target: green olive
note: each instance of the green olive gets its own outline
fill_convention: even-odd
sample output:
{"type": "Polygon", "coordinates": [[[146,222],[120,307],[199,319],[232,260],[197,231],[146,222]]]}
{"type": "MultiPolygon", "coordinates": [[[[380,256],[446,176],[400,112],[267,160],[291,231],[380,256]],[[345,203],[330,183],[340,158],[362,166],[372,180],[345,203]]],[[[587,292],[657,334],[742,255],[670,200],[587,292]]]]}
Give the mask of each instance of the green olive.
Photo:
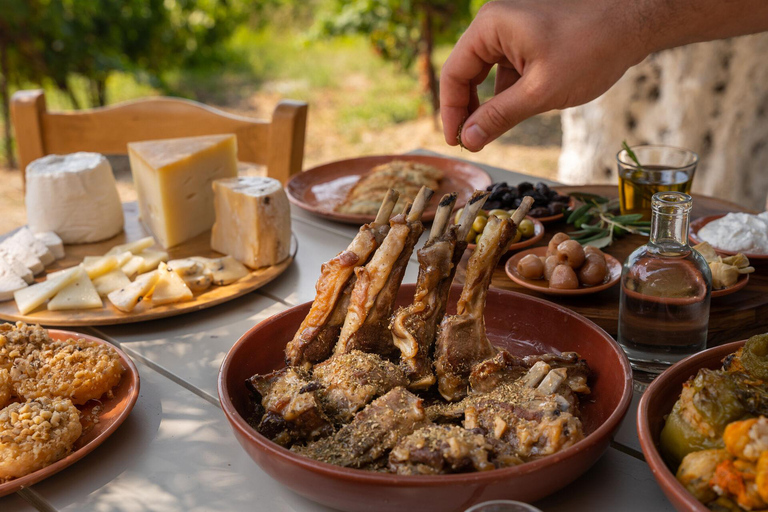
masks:
{"type": "Polygon", "coordinates": [[[472,225],[472,229],[478,233],[482,233],[487,223],[487,218],[485,217],[477,216],[474,221],[472,225]]]}
{"type": "Polygon", "coordinates": [[[513,216],[516,211],[516,209],[510,209],[512,210],[508,210],[508,214],[511,216],[509,217],[513,216]]]}
{"type": "Polygon", "coordinates": [[[482,216],[480,217],[488,218],[489,214],[488,215],[488,211],[484,210],[480,210],[477,214],[477,216],[482,216]]]}
{"type": "Polygon", "coordinates": [[[528,238],[532,237],[534,235],[535,227],[533,222],[529,219],[523,219],[520,223],[518,229],[522,234],[523,237],[528,238]]]}
{"type": "Polygon", "coordinates": [[[505,219],[510,218],[510,214],[507,211],[500,209],[489,210],[488,215],[489,217],[494,215],[501,219],[505,219]]]}
{"type": "Polygon", "coordinates": [[[478,233],[473,229],[470,229],[465,240],[468,243],[473,243],[478,233]]]}
{"type": "Polygon", "coordinates": [[[479,244],[480,240],[482,236],[482,233],[478,233],[475,238],[474,242],[476,245],[479,244]]]}
{"type": "Polygon", "coordinates": [[[518,243],[521,239],[522,238],[522,234],[520,230],[518,229],[516,232],[514,239],[512,240],[512,244],[518,243]]]}
{"type": "Polygon", "coordinates": [[[458,225],[462,214],[464,210],[464,208],[460,208],[456,213],[454,219],[454,224],[456,224],[458,225]]]}

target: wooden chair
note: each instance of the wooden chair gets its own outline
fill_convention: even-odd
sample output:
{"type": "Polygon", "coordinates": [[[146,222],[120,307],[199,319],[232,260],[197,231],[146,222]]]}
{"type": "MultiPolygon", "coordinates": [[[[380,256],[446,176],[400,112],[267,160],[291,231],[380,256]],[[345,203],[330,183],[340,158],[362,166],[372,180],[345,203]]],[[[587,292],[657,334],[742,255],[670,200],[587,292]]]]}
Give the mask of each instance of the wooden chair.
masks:
{"type": "Polygon", "coordinates": [[[303,158],[307,111],[307,103],[284,99],[276,106],[271,121],[230,114],[194,101],[165,97],[150,98],[121,103],[113,106],[68,112],[52,112],[47,110],[44,92],[40,90],[17,91],[11,99],[11,112],[22,174],[30,162],[48,154],[62,154],[80,151],[88,151],[106,154],[127,154],[127,143],[136,141],[230,133],[236,134],[238,143],[238,160],[266,166],[268,176],[279,179],[284,185],[289,177],[301,171],[303,158]]]}

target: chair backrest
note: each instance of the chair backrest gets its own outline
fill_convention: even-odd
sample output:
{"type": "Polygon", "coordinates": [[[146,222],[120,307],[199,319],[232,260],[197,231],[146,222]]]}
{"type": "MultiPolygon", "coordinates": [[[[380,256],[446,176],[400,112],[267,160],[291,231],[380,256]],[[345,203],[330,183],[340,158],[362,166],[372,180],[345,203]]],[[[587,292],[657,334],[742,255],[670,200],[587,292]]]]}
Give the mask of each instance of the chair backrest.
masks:
{"type": "Polygon", "coordinates": [[[11,112],[22,175],[30,162],[45,155],[89,151],[107,154],[126,154],[128,142],[192,136],[232,133],[236,134],[238,143],[238,160],[267,166],[267,175],[285,183],[292,175],[301,171],[303,158],[307,111],[307,103],[284,99],[276,106],[271,120],[256,119],[230,114],[194,101],[165,97],[148,98],[122,103],[107,107],[67,112],[52,112],[47,110],[43,90],[16,91],[11,100],[11,112]]]}

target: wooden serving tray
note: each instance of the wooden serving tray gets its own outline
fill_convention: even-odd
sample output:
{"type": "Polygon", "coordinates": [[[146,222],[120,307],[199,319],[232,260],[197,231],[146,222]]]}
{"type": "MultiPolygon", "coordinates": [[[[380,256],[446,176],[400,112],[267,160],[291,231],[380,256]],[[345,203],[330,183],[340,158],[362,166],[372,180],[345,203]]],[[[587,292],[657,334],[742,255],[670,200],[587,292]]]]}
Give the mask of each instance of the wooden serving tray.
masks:
{"type": "MultiPolygon", "coordinates": [[[[20,314],[14,300],[0,302],[0,319],[7,321],[20,321],[48,326],[82,326],[124,324],[146,321],[199,311],[239,297],[263,286],[273,280],[288,268],[296,255],[298,244],[293,235],[289,257],[277,265],[251,271],[249,275],[227,286],[212,286],[189,301],[150,308],[139,305],[130,313],[121,312],[104,297],[104,308],[63,311],[49,311],[44,304],[27,315],[20,314]]],[[[151,235],[139,221],[138,203],[133,202],[123,204],[125,223],[123,232],[106,241],[89,244],[65,245],[65,257],[46,267],[46,273],[77,265],[87,256],[102,255],[116,245],[140,239],[151,235]]],[[[174,259],[197,256],[214,258],[224,256],[210,248],[210,230],[184,243],[168,250],[169,259],[174,259]]],[[[45,274],[37,277],[38,282],[44,280],[45,274]]]]}
{"type": "MultiPolygon", "coordinates": [[[[743,289],[730,295],[711,298],[708,341],[710,347],[733,341],[747,338],[752,335],[768,332],[768,266],[759,261],[750,261],[756,269],[743,289]]],[[[566,307],[592,320],[615,338],[617,334],[620,290],[619,285],[591,295],[574,297],[552,297],[530,290],[511,281],[505,272],[503,260],[494,271],[492,286],[546,299],[566,307]]],[[[711,197],[694,194],[691,220],[706,216],[731,212],[754,212],[737,204],[711,197]]],[[[648,238],[637,235],[628,235],[614,241],[612,245],[603,250],[623,263],[636,248],[647,243],[648,238]]],[[[597,194],[607,197],[618,197],[617,186],[597,185],[593,186],[559,186],[555,188],[561,193],[584,192],[597,194]]],[[[555,233],[574,231],[574,227],[561,221],[546,225],[546,232],[536,246],[546,246],[555,233]]],[[[465,268],[471,252],[467,250],[457,271],[456,282],[463,283],[465,278],[465,268]]]]}

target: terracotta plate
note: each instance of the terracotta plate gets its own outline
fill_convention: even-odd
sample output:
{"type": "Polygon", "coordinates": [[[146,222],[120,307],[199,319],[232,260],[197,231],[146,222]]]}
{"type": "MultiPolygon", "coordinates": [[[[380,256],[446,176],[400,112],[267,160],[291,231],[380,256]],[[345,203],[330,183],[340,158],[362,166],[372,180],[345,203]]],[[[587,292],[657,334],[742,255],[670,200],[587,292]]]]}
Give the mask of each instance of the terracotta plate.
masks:
{"type": "Polygon", "coordinates": [[[490,176],[482,169],[474,165],[453,159],[429,156],[403,155],[380,155],[337,161],[310,169],[295,175],[290,179],[286,187],[287,194],[292,203],[309,212],[331,220],[358,225],[373,221],[376,215],[365,215],[343,214],[335,211],[335,207],[342,202],[350,188],[366,173],[374,167],[396,160],[413,161],[433,166],[443,171],[444,176],[423,216],[423,220],[430,221],[434,219],[439,198],[446,193],[457,192],[458,196],[455,207],[459,208],[464,206],[474,190],[485,190],[492,182],[490,176]]]}
{"type": "Polygon", "coordinates": [[[604,252],[608,270],[608,276],[602,284],[594,286],[582,286],[577,289],[553,289],[548,286],[548,281],[543,279],[539,280],[528,279],[520,275],[517,269],[517,263],[524,257],[529,254],[533,254],[537,256],[545,256],[547,251],[547,247],[537,247],[516,254],[508,260],[505,266],[505,271],[508,277],[516,283],[524,287],[544,294],[564,296],[579,295],[584,295],[598,292],[609,288],[615,285],[620,280],[622,269],[622,264],[614,257],[604,252]]]}
{"type": "Polygon", "coordinates": [[[722,367],[722,359],[744,345],[745,341],[738,341],[703,351],[678,362],[665,371],[651,383],[641,398],[638,409],[637,426],[639,438],[642,450],[655,478],[667,497],[679,512],[708,512],[707,508],[685,489],[675,478],[673,470],[667,466],[659,451],[659,438],[665,419],[680,395],[683,383],[695,375],[700,368],[716,369],[722,367]]]}
{"type": "Polygon", "coordinates": [[[138,399],[140,386],[138,370],[130,358],[117,347],[105,341],[90,335],[68,331],[58,330],[48,330],[50,337],[55,340],[65,340],[71,338],[83,338],[107,345],[115,349],[119,355],[125,371],[120,382],[113,390],[113,398],[104,397],[99,401],[92,400],[77,408],[81,411],[81,422],[83,426],[83,434],[76,442],[72,453],[66,457],[53,464],[25,476],[0,484],[0,496],[4,496],[35,484],[73,464],[87,455],[95,449],[109,437],[123,423],[130,413],[138,399]],[[88,418],[97,404],[102,408],[98,412],[98,423],[88,418]]]}
{"type": "MultiPolygon", "coordinates": [[[[284,349],[309,310],[310,303],[291,308],[262,322],[243,335],[225,357],[219,374],[218,389],[222,407],[240,444],[261,468],[275,479],[303,496],[331,507],[347,511],[371,510],[400,512],[434,510],[445,512],[461,512],[476,503],[496,499],[510,499],[533,502],[562,488],[587,470],[607,448],[629,405],[632,394],[632,375],[626,356],[614,340],[595,324],[583,317],[553,303],[521,294],[492,289],[488,293],[485,317],[488,337],[492,343],[519,355],[558,351],[576,351],[587,360],[594,374],[591,397],[581,404],[582,419],[586,435],[585,439],[558,453],[514,467],[484,472],[434,476],[411,476],[380,473],[339,467],[311,460],[283,448],[257,433],[246,420],[252,413],[250,395],[243,381],[255,373],[264,374],[284,366],[284,349]]],[[[415,284],[402,285],[398,295],[398,306],[412,302],[415,284]]],[[[462,287],[453,286],[447,314],[453,314],[462,287]]]]}
{"type": "Polygon", "coordinates": [[[711,297],[715,298],[729,295],[742,289],[746,286],[749,280],[749,274],[741,274],[736,283],[728,287],[722,289],[716,290],[711,291],[711,297]]]}
{"type": "MultiPolygon", "coordinates": [[[[535,244],[543,238],[545,231],[544,225],[538,219],[528,216],[525,217],[534,223],[534,235],[531,237],[520,241],[511,245],[510,246],[507,252],[514,252],[531,246],[535,244]]],[[[476,249],[476,244],[470,243],[467,247],[472,250],[476,249]]]]}
{"type": "MultiPolygon", "coordinates": [[[[100,308],[63,311],[49,311],[44,304],[26,315],[21,315],[14,300],[0,302],[0,319],[13,322],[19,321],[47,326],[85,326],[122,324],[139,322],[194,312],[229,301],[251,292],[267,284],[284,272],[292,263],[298,249],[296,237],[292,236],[289,257],[277,264],[269,267],[253,270],[246,276],[232,284],[224,286],[212,286],[189,301],[150,308],[141,304],[129,313],[122,312],[113,306],[107,298],[103,299],[104,306],[100,308]]],[[[92,244],[65,245],[65,257],[46,267],[47,273],[78,265],[85,256],[96,256],[105,254],[113,246],[142,238],[151,235],[139,221],[137,203],[123,203],[125,219],[124,232],[106,241],[92,244]]],[[[175,259],[196,256],[215,258],[223,256],[210,248],[210,230],[182,244],[168,249],[170,259],[175,259]]],[[[40,281],[45,279],[45,273],[36,278],[40,281]]]]}
{"type": "MultiPolygon", "coordinates": [[[[689,232],[689,239],[692,245],[700,244],[703,240],[698,237],[698,231],[709,223],[725,216],[727,214],[719,214],[698,218],[690,223],[689,232]]],[[[750,259],[768,261],[768,254],[754,253],[742,253],[750,259]]],[[[713,246],[717,253],[724,255],[734,255],[738,253],[737,251],[731,251],[713,246]]]]}

